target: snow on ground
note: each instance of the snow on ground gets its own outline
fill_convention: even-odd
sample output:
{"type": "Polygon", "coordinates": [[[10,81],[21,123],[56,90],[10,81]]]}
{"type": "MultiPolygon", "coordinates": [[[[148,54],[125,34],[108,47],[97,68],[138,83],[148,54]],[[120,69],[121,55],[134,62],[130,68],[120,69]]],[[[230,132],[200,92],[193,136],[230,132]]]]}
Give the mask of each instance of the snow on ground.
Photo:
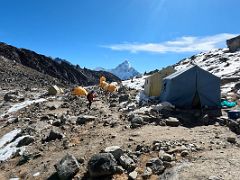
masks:
{"type": "Polygon", "coordinates": [[[19,136],[21,137],[16,138],[19,134],[21,131],[21,129],[16,129],[14,130],[13,130],[4,135],[0,140],[0,162],[3,161],[5,161],[13,156],[17,153],[21,153],[20,154],[26,149],[23,147],[17,147],[18,143],[24,138],[30,135],[23,136],[19,136]]]}
{"type": "Polygon", "coordinates": [[[46,99],[42,98],[35,100],[28,100],[14,105],[9,109],[7,113],[10,114],[8,113],[12,113],[17,111],[25,107],[34,103],[38,103],[46,101],[46,99]]]}
{"type": "Polygon", "coordinates": [[[40,175],[40,172],[37,172],[33,174],[33,177],[36,177],[40,175]]]}
{"type": "Polygon", "coordinates": [[[19,141],[28,136],[30,135],[25,135],[27,136],[23,136],[19,137],[14,141],[8,144],[2,148],[0,150],[0,161],[5,161],[12,157],[13,156],[17,153],[22,154],[25,149],[25,147],[17,147],[17,146],[19,142],[19,141]]]}
{"type": "Polygon", "coordinates": [[[132,80],[128,80],[122,81],[122,84],[127,87],[132,88],[130,89],[142,90],[145,88],[143,87],[145,82],[145,78],[149,76],[144,76],[140,78],[135,78],[132,80]]]}
{"type": "Polygon", "coordinates": [[[12,106],[7,112],[2,114],[1,116],[0,114],[0,117],[4,117],[6,115],[16,112],[21,109],[30,105],[34,103],[38,103],[46,101],[46,99],[42,98],[34,100],[27,100],[23,102],[12,105],[12,106]]]}
{"type": "Polygon", "coordinates": [[[221,93],[225,93],[223,94],[230,92],[232,90],[236,83],[232,82],[227,84],[226,84],[222,86],[221,87],[221,93]]]}
{"type": "Polygon", "coordinates": [[[139,102],[148,103],[149,97],[146,95],[145,95],[143,91],[141,91],[137,94],[136,98],[137,102],[139,102]]]}
{"type": "Polygon", "coordinates": [[[16,129],[12,131],[11,131],[3,136],[0,140],[0,148],[1,148],[6,144],[12,141],[21,131],[20,129],[16,129]]]}

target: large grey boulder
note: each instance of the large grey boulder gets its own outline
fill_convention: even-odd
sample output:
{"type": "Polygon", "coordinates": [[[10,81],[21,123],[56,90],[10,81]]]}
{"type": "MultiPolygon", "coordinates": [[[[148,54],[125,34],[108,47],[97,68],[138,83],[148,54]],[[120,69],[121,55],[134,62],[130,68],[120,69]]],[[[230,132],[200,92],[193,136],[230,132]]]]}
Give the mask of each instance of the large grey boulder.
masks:
{"type": "Polygon", "coordinates": [[[97,118],[94,116],[86,115],[82,115],[78,117],[76,123],[80,125],[82,125],[88,122],[93,121],[97,118]]]}
{"type": "Polygon", "coordinates": [[[159,158],[163,161],[165,161],[170,162],[174,160],[172,159],[174,159],[172,155],[169,154],[164,152],[165,151],[160,151],[159,154],[159,158]]]}
{"type": "Polygon", "coordinates": [[[125,95],[121,95],[119,98],[119,103],[123,102],[128,101],[130,96],[127,94],[123,94],[125,95]]]}
{"type": "Polygon", "coordinates": [[[237,82],[234,87],[235,90],[239,90],[240,88],[240,82],[237,82]]]}
{"type": "Polygon", "coordinates": [[[234,52],[238,50],[239,50],[240,46],[240,36],[236,36],[236,37],[229,39],[226,41],[228,47],[230,52],[234,52]]]}
{"type": "Polygon", "coordinates": [[[43,143],[56,140],[57,139],[61,140],[64,136],[63,134],[57,131],[52,129],[42,140],[43,143]]]}
{"type": "Polygon", "coordinates": [[[180,121],[178,119],[171,117],[170,118],[166,120],[166,124],[167,126],[176,127],[180,125],[180,121]]]}
{"type": "Polygon", "coordinates": [[[105,148],[104,152],[107,153],[111,153],[114,157],[116,160],[120,160],[119,159],[123,154],[124,153],[122,149],[118,146],[111,146],[106,148],[105,148]]]}
{"type": "Polygon", "coordinates": [[[12,101],[18,99],[19,94],[18,91],[14,91],[16,92],[9,92],[4,95],[4,100],[7,101],[12,101]]]}
{"type": "Polygon", "coordinates": [[[152,168],[151,169],[154,174],[158,174],[158,175],[164,172],[165,168],[162,161],[158,158],[152,158],[154,159],[150,159],[146,164],[146,167],[152,168]]]}
{"type": "Polygon", "coordinates": [[[32,136],[26,135],[28,136],[25,136],[18,142],[17,147],[27,146],[28,145],[32,143],[33,141],[34,143],[34,138],[32,136]]]}
{"type": "Polygon", "coordinates": [[[100,153],[92,156],[88,163],[88,170],[91,177],[96,177],[107,176],[112,175],[118,172],[117,162],[113,155],[110,153],[100,153]]]}
{"type": "Polygon", "coordinates": [[[63,180],[68,180],[73,178],[75,174],[79,171],[80,166],[76,158],[72,155],[67,154],[65,157],[63,157],[61,161],[54,165],[55,168],[60,179],[63,180]]]}
{"type": "Polygon", "coordinates": [[[136,164],[133,159],[130,158],[127,154],[123,154],[120,158],[119,161],[123,168],[127,170],[128,171],[132,171],[136,168],[136,164]]]}
{"type": "Polygon", "coordinates": [[[229,136],[228,138],[227,136],[227,141],[234,144],[237,142],[235,137],[231,136],[229,136]]]}
{"type": "Polygon", "coordinates": [[[133,117],[131,120],[131,128],[136,128],[141,127],[144,123],[144,121],[142,117],[136,116],[138,117],[133,117]]]}

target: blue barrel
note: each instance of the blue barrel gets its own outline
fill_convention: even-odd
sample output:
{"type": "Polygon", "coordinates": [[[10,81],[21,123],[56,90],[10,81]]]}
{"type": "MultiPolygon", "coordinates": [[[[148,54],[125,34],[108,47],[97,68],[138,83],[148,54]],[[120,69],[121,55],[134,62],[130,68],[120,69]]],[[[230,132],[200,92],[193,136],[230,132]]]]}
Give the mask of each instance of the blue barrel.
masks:
{"type": "Polygon", "coordinates": [[[240,110],[231,110],[233,111],[228,111],[228,117],[231,119],[236,119],[240,118],[240,110]]]}

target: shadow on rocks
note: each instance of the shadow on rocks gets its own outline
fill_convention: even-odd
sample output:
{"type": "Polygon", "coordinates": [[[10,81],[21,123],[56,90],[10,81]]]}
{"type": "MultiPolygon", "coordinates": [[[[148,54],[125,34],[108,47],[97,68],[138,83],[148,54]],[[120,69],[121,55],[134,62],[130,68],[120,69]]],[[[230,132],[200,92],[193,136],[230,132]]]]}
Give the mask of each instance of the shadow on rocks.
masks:
{"type": "Polygon", "coordinates": [[[57,173],[56,172],[54,173],[48,178],[46,179],[49,180],[60,180],[57,173]]]}
{"type": "Polygon", "coordinates": [[[82,176],[81,180],[112,180],[113,178],[113,176],[109,176],[95,177],[90,177],[89,173],[87,173],[89,172],[85,173],[83,177],[82,176]]]}

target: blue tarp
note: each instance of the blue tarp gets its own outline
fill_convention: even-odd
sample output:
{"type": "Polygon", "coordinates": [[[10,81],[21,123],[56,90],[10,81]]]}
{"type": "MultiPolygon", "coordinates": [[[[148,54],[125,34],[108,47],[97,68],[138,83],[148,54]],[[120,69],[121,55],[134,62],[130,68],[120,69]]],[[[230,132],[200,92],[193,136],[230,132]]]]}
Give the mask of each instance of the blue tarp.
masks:
{"type": "Polygon", "coordinates": [[[234,107],[238,104],[236,102],[232,102],[225,100],[221,102],[221,106],[223,107],[232,108],[230,107],[234,107]]]}

